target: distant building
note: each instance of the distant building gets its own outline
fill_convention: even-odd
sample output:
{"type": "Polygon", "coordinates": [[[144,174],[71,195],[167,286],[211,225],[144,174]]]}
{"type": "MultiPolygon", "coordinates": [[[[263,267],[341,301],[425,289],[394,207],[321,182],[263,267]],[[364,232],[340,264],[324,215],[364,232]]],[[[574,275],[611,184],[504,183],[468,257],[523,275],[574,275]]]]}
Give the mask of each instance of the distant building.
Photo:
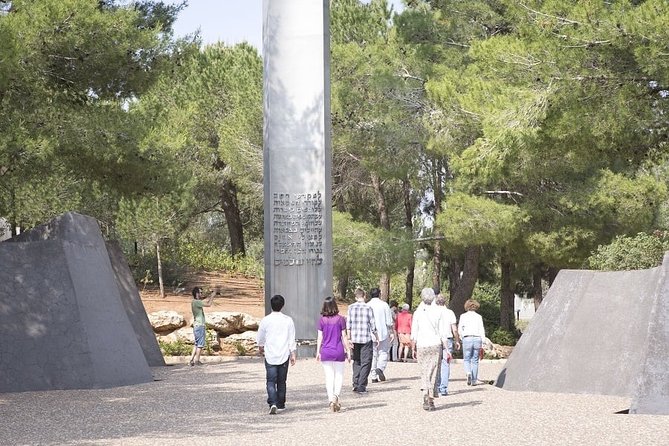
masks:
{"type": "Polygon", "coordinates": [[[535,311],[534,300],[531,298],[523,298],[515,294],[514,299],[514,313],[516,320],[530,320],[534,315],[535,311]]]}

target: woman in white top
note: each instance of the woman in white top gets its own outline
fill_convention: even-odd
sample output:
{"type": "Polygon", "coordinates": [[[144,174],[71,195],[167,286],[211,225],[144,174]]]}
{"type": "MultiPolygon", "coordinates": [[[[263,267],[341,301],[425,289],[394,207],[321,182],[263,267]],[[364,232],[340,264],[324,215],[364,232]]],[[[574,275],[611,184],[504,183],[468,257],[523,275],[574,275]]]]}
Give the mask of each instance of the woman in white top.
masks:
{"type": "Polygon", "coordinates": [[[436,392],[438,369],[441,359],[443,341],[447,341],[442,313],[438,307],[430,305],[436,296],[432,288],[424,288],[421,292],[421,303],[413,315],[411,330],[411,339],[417,352],[418,362],[420,367],[423,393],[423,409],[428,411],[435,410],[434,399],[436,392]]]}
{"type": "Polygon", "coordinates": [[[461,315],[458,325],[458,331],[461,337],[462,341],[464,368],[467,375],[467,385],[476,385],[478,378],[479,350],[481,349],[483,339],[485,336],[485,331],[482,318],[476,311],[480,308],[480,304],[476,300],[470,299],[465,302],[464,307],[467,312],[461,315]]]}

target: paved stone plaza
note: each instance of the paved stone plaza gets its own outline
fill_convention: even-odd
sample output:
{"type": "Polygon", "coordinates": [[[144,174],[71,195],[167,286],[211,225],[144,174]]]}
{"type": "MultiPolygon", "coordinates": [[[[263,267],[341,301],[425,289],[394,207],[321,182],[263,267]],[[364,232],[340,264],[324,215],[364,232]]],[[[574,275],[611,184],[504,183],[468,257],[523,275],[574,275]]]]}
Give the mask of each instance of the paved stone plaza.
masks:
{"type": "MultiPolygon", "coordinates": [[[[284,445],[430,445],[633,445],[669,445],[669,416],[614,414],[629,407],[629,399],[617,397],[505,391],[490,385],[466,387],[461,364],[455,364],[448,397],[437,399],[435,412],[422,411],[418,377],[418,364],[390,363],[386,371],[388,382],[369,385],[369,395],[359,396],[352,393],[350,387],[350,366],[346,371],[341,413],[330,413],[327,409],[322,368],[314,359],[301,359],[289,371],[287,411],[276,415],[268,416],[265,400],[263,363],[257,358],[239,358],[193,368],[183,365],[153,368],[156,382],[104,390],[78,390],[0,394],[0,444],[5,445],[284,445]]],[[[482,363],[480,379],[494,379],[502,367],[501,362],[482,363]]]]}

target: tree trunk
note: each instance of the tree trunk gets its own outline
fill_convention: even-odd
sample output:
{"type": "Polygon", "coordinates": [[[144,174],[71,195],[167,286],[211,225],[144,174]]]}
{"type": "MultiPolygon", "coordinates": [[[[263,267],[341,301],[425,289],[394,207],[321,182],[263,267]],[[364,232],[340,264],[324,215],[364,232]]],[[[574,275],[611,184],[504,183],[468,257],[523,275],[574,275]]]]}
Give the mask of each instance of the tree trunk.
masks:
{"type": "Polygon", "coordinates": [[[229,234],[232,254],[245,256],[245,247],[242,220],[238,203],[236,186],[229,180],[225,180],[220,190],[221,202],[229,234]]]}
{"type": "Polygon", "coordinates": [[[553,283],[556,277],[560,270],[560,269],[555,267],[552,267],[548,268],[548,278],[549,288],[553,283]]]}
{"type": "Polygon", "coordinates": [[[481,251],[481,246],[473,246],[466,248],[462,265],[458,262],[450,262],[455,265],[455,268],[451,267],[450,275],[450,297],[449,308],[459,317],[464,311],[464,303],[471,298],[479,275],[479,262],[481,251]]]}
{"type": "Polygon", "coordinates": [[[511,332],[515,331],[514,298],[514,293],[512,287],[512,281],[513,265],[507,254],[503,252],[500,260],[501,272],[501,284],[500,317],[500,327],[511,332]]]}
{"type": "Polygon", "coordinates": [[[432,281],[433,287],[441,289],[441,280],[442,258],[442,254],[440,241],[436,240],[434,243],[433,266],[433,274],[432,281]]]}
{"type": "Polygon", "coordinates": [[[541,304],[543,298],[542,279],[542,264],[534,264],[532,268],[532,286],[531,295],[534,302],[535,312],[541,304]]]}
{"type": "MultiPolygon", "coordinates": [[[[371,176],[372,184],[377,197],[377,209],[380,227],[386,230],[390,230],[390,226],[384,190],[379,176],[372,172],[371,176]]],[[[390,275],[387,273],[383,273],[380,278],[379,282],[380,294],[380,299],[387,302],[390,294],[390,275]]]]}
{"type": "Polygon", "coordinates": [[[412,310],[413,308],[412,304],[413,298],[414,275],[415,265],[415,260],[412,260],[411,265],[407,266],[405,286],[405,302],[409,305],[409,309],[412,310]]]}
{"type": "Polygon", "coordinates": [[[158,240],[156,243],[157,269],[158,271],[158,276],[160,295],[161,298],[165,298],[163,279],[162,268],[162,264],[160,254],[160,243],[158,240]]]}
{"type": "MultiPolygon", "coordinates": [[[[434,233],[435,237],[440,235],[439,229],[436,225],[436,220],[442,209],[443,191],[443,185],[442,164],[440,160],[436,160],[435,163],[436,164],[435,175],[433,183],[434,205],[434,214],[435,228],[434,233]]],[[[440,241],[436,239],[434,243],[433,266],[433,287],[441,289],[441,275],[443,255],[440,241]]]]}
{"type": "Polygon", "coordinates": [[[379,219],[379,223],[380,227],[386,230],[390,229],[389,219],[388,216],[384,188],[379,176],[372,172],[371,177],[371,181],[377,197],[377,210],[379,219]]]}
{"type": "MultiPolygon", "coordinates": [[[[405,229],[411,234],[413,234],[413,212],[414,208],[411,202],[411,187],[409,179],[405,178],[402,182],[403,197],[405,214],[405,229]]],[[[415,263],[415,255],[411,257],[409,265],[407,264],[405,284],[405,302],[409,304],[411,311],[412,307],[415,263]]]]}
{"type": "Polygon", "coordinates": [[[384,301],[384,302],[388,302],[389,297],[390,293],[390,275],[387,273],[382,273],[379,282],[380,295],[380,299],[384,301]]]}
{"type": "Polygon", "coordinates": [[[349,278],[347,274],[337,278],[337,287],[339,295],[340,300],[342,300],[342,301],[346,299],[346,293],[348,288],[349,278]]]}

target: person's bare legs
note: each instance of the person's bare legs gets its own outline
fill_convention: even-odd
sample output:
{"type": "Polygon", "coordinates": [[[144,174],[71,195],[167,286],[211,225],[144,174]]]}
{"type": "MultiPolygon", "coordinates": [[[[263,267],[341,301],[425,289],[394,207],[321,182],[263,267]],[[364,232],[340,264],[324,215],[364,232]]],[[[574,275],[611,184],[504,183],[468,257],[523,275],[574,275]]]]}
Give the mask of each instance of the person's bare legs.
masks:
{"type": "Polygon", "coordinates": [[[201,347],[194,347],[193,350],[189,363],[192,366],[196,364],[200,364],[200,356],[202,349],[201,347]]]}

